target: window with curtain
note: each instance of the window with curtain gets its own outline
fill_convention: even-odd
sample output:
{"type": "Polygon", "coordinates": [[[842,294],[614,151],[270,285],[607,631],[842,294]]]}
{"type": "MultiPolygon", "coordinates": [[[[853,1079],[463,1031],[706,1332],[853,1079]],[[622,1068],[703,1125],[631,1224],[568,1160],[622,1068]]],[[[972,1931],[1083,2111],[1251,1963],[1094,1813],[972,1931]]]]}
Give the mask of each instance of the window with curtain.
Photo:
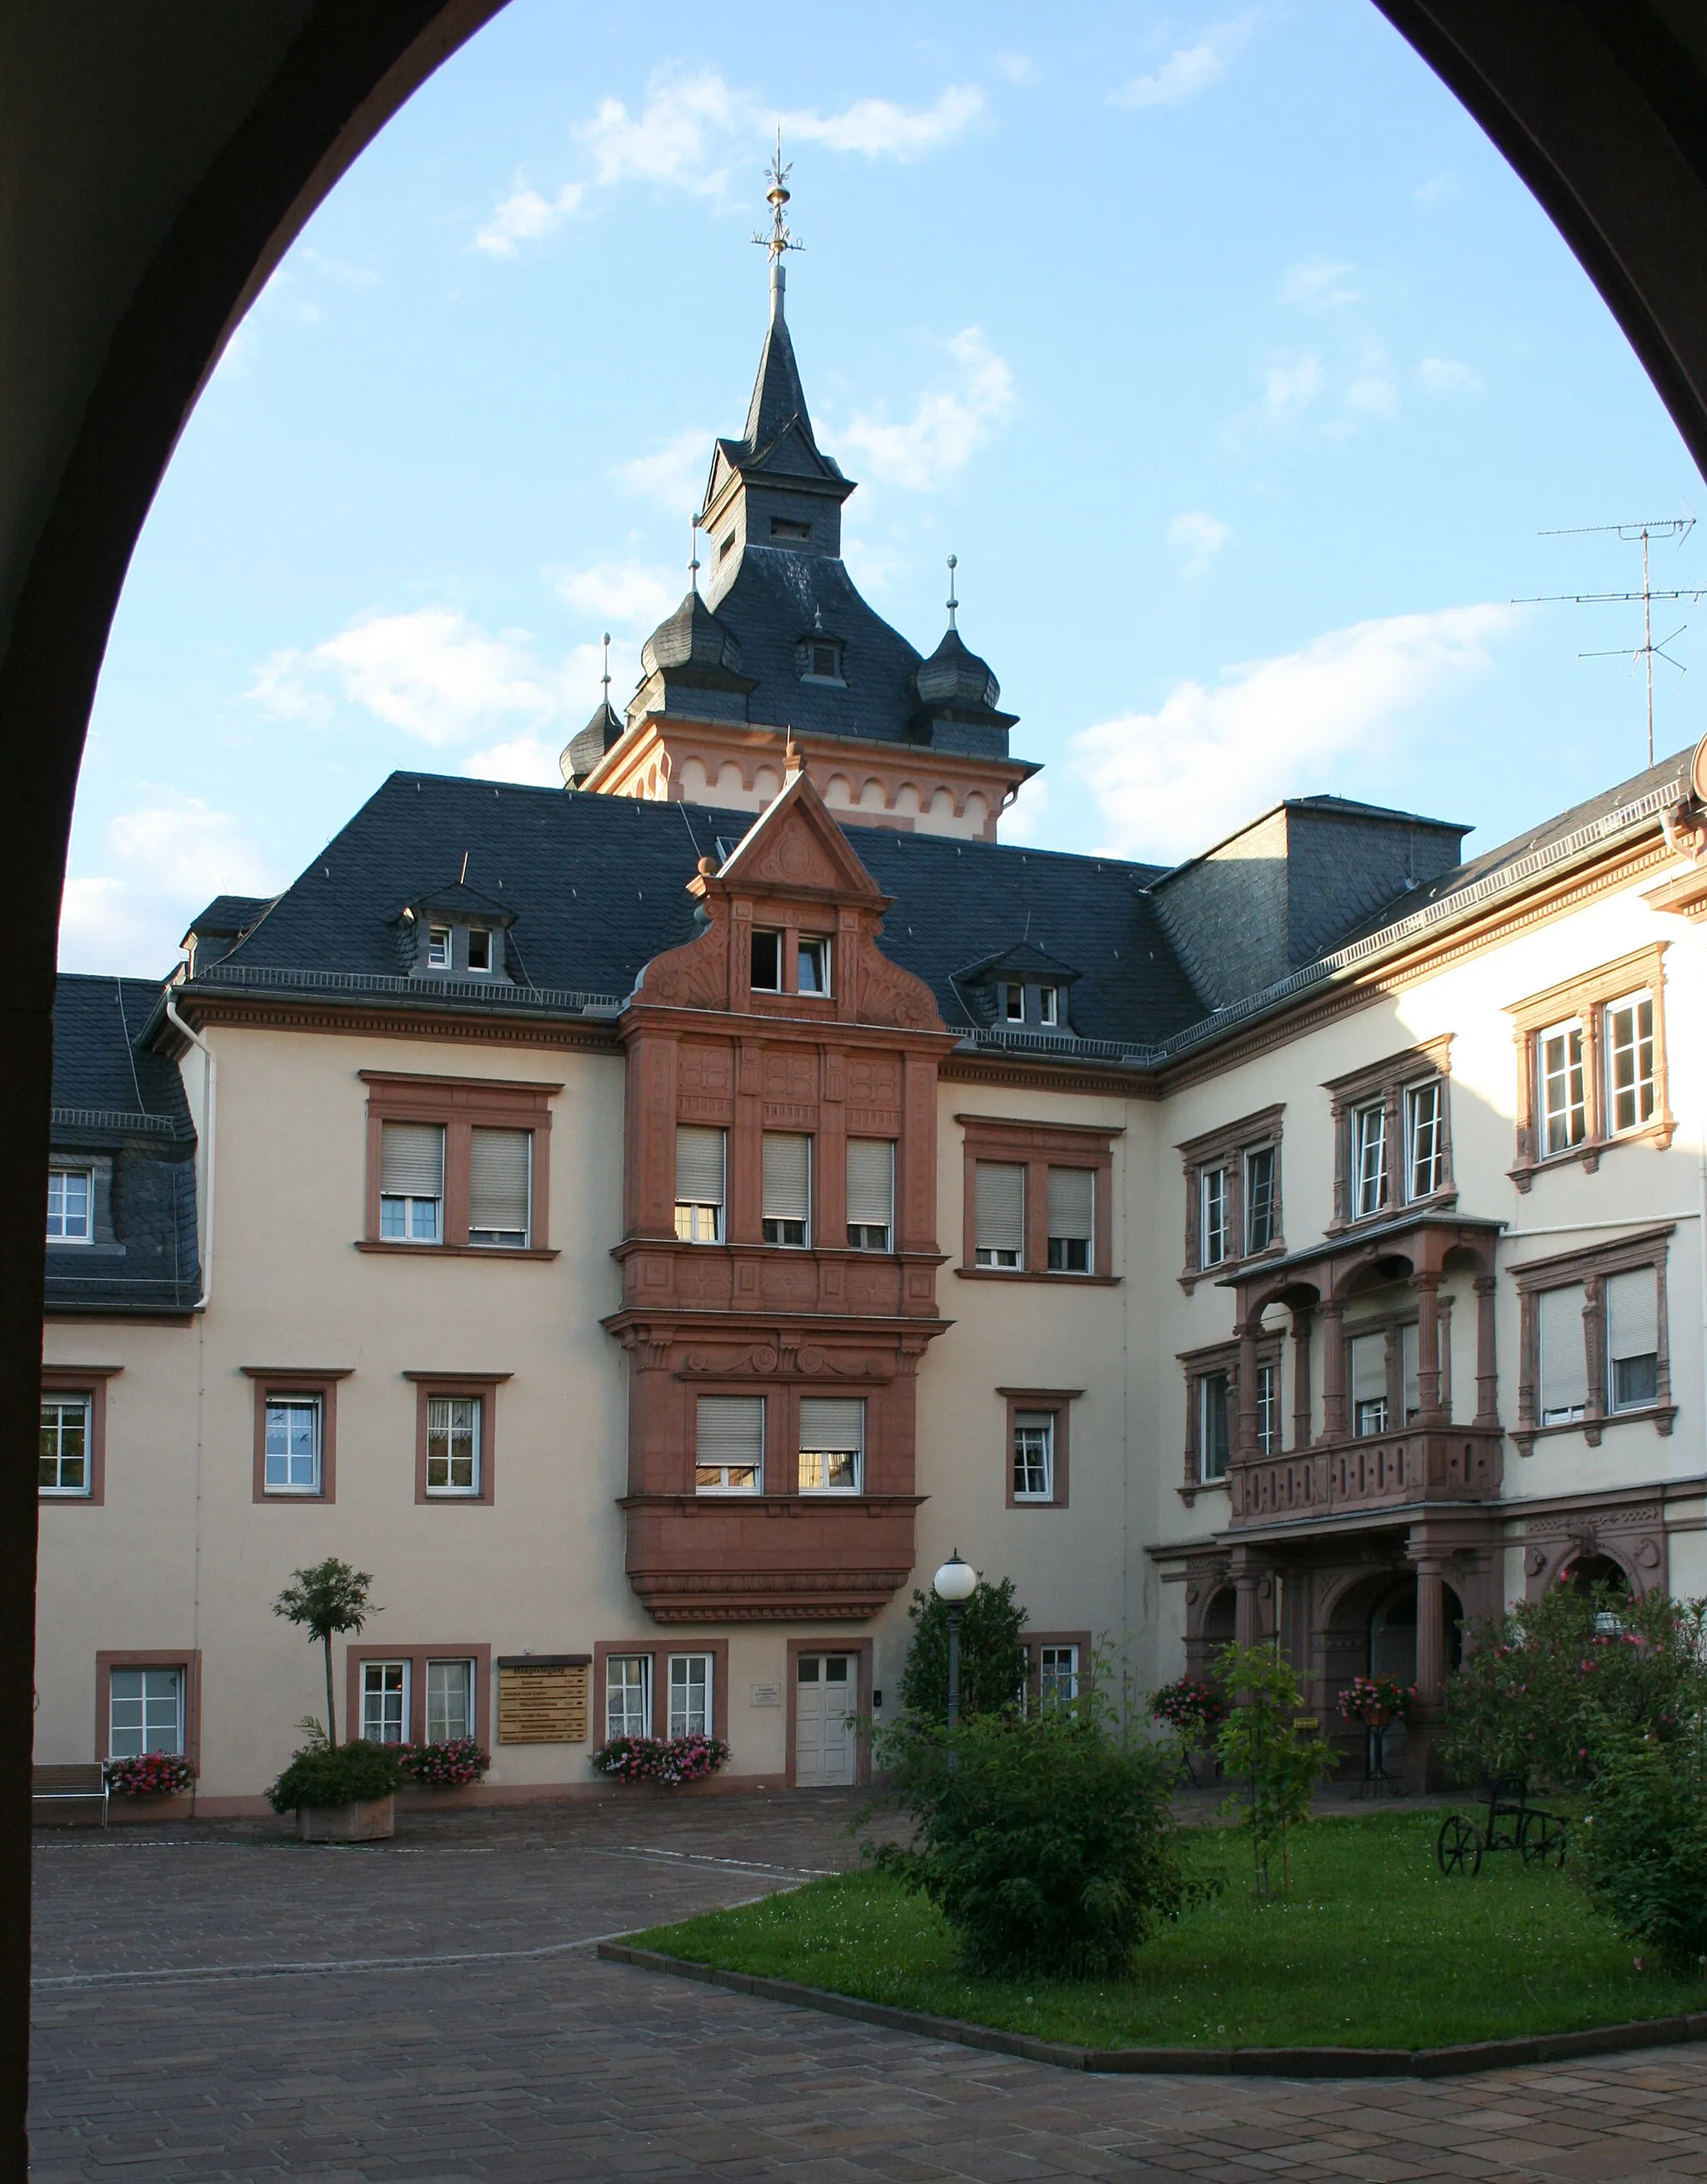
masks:
{"type": "Polygon", "coordinates": [[[806,1248],[810,1243],[811,1138],[804,1134],[765,1132],[762,1139],[762,1181],[761,1234],[767,1244],[806,1248]]]}
{"type": "Polygon", "coordinates": [[[476,1127],[470,1131],[469,1241],[473,1245],[525,1249],[528,1242],[530,1226],[532,1132],[526,1129],[476,1127]]]}
{"type": "Polygon", "coordinates": [[[1023,1164],[979,1161],[975,1165],[975,1263],[978,1267],[1019,1270],[1024,1265],[1026,1170],[1023,1164]]]}
{"type": "Polygon", "coordinates": [[[266,1401],[265,1428],[264,1486],[266,1492],[315,1495],[321,1491],[321,1405],[319,1397],[309,1396],[283,1396],[266,1401]]]}
{"type": "Polygon", "coordinates": [[[1200,1243],[1200,1264],[1207,1268],[1220,1264],[1228,1255],[1229,1172],[1224,1166],[1204,1170],[1199,1178],[1200,1243]]]}
{"type": "Polygon", "coordinates": [[[1408,1424],[1420,1414],[1420,1326],[1413,1321],[1400,1327],[1402,1419],[1408,1424]]]}
{"type": "Polygon", "coordinates": [[[1202,1483],[1214,1483],[1225,1479],[1230,1456],[1230,1377],[1225,1371],[1213,1371],[1202,1375],[1197,1384],[1199,1476],[1202,1483]]]}
{"type": "Polygon", "coordinates": [[[761,1396],[700,1396],[696,1406],[695,1485],[699,1492],[757,1492],[760,1489],[762,1475],[766,1401],[761,1396]]]}
{"type": "Polygon", "coordinates": [[[84,1243],[92,1241],[92,1173],[86,1168],[53,1167],[49,1173],[46,1240],[51,1243],[84,1243]]]}
{"type": "Polygon", "coordinates": [[[1251,1150],[1245,1155],[1245,1249],[1248,1255],[1267,1251],[1274,1242],[1276,1232],[1275,1179],[1276,1147],[1266,1146],[1251,1150]]]}
{"type": "Polygon", "coordinates": [[[444,1171],[445,1131],[443,1125],[386,1121],[382,1126],[381,1183],[381,1237],[391,1240],[434,1243],[441,1241],[444,1171]]]}
{"type": "Polygon", "coordinates": [[[1087,1273],[1092,1271],[1092,1235],[1095,1176],[1093,1170],[1052,1166],[1048,1169],[1048,1268],[1051,1272],[1087,1273]]]}
{"type": "Polygon", "coordinates": [[[723,1240],[726,1191],[727,1132],[721,1128],[680,1124],[677,1131],[675,1230],[678,1239],[695,1243],[718,1243],[723,1240]]]}
{"type": "Polygon", "coordinates": [[[181,1666],[113,1667],[109,1680],[108,1757],[135,1757],[148,1752],[181,1754],[185,1747],[185,1669],[181,1666]]]}
{"type": "Polygon", "coordinates": [[[409,1663],[405,1661],[367,1661],[362,1664],[361,1708],[361,1737],[369,1741],[398,1746],[408,1741],[409,1663]]]}
{"type": "Polygon", "coordinates": [[[1540,1423],[1544,1425],[1574,1423],[1587,1415],[1588,1385],[1583,1315],[1586,1295],[1582,1284],[1540,1292],[1537,1301],[1540,1423]]]}
{"type": "Polygon", "coordinates": [[[672,1737],[693,1735],[712,1736],[713,1656],[703,1653],[672,1654],[668,1659],[668,1735],[672,1737]]]}
{"type": "Polygon", "coordinates": [[[1353,1338],[1347,1344],[1347,1373],[1353,1434],[1358,1436],[1381,1435],[1389,1428],[1389,1404],[1386,1334],[1371,1334],[1353,1338]]]}
{"type": "Polygon", "coordinates": [[[800,1406],[799,1489],[802,1492],[843,1491],[856,1492],[861,1489],[865,1423],[865,1401],[856,1398],[803,1398],[800,1406]]]}
{"type": "Polygon", "coordinates": [[[1388,1202],[1386,1105],[1377,1102],[1354,1108],[1350,1114],[1351,1148],[1351,1176],[1354,1217],[1365,1217],[1381,1211],[1388,1202]]]}
{"type": "Polygon", "coordinates": [[[1055,1414],[1046,1412],[1018,1412],[1014,1414],[1012,1458],[1013,1498],[1017,1502],[1049,1502],[1054,1499],[1054,1460],[1055,1414]]]}
{"type": "Polygon", "coordinates": [[[92,1397],[85,1393],[47,1395],[41,1399],[40,1447],[38,1483],[41,1493],[67,1497],[86,1497],[92,1493],[91,1440],[92,1397]]]}
{"type": "Polygon", "coordinates": [[[475,1663],[470,1659],[430,1660],[427,1663],[426,1738],[431,1744],[473,1737],[475,1733],[475,1663]]]}
{"type": "Polygon", "coordinates": [[[847,1142],[847,1244],[855,1248],[887,1253],[893,1246],[895,1145],[887,1139],[850,1139],[847,1142]]]}
{"type": "Polygon", "coordinates": [[[1265,1454],[1279,1452],[1281,1444],[1280,1423],[1280,1374],[1278,1362],[1263,1362],[1257,1368],[1258,1414],[1256,1418],[1258,1451],[1265,1454]]]}
{"type": "Polygon", "coordinates": [[[621,1737],[640,1737],[650,1735],[652,1663],[650,1655],[609,1655],[605,1663],[605,1740],[621,1737]]]}
{"type": "Polygon", "coordinates": [[[1608,1362],[1607,1380],[1608,1409],[1612,1412],[1648,1407],[1658,1401],[1659,1329],[1657,1278],[1652,1266],[1608,1275],[1604,1284],[1608,1362]]]}
{"type": "Polygon", "coordinates": [[[1052,1706],[1076,1700],[1079,1690],[1079,1647],[1074,1644],[1043,1646],[1039,1649],[1038,1663],[1039,1704],[1046,1711],[1052,1706]]]}
{"type": "Polygon", "coordinates": [[[430,1495],[477,1496],[481,1490],[481,1437],[483,1404],[480,1397],[432,1396],[427,1402],[426,1491],[430,1495]]]}
{"type": "Polygon", "coordinates": [[[1427,1198],[1443,1188],[1446,1181],[1445,1148],[1445,1084],[1440,1078],[1409,1087],[1404,1094],[1405,1109],[1407,1197],[1413,1201],[1427,1198]]]}

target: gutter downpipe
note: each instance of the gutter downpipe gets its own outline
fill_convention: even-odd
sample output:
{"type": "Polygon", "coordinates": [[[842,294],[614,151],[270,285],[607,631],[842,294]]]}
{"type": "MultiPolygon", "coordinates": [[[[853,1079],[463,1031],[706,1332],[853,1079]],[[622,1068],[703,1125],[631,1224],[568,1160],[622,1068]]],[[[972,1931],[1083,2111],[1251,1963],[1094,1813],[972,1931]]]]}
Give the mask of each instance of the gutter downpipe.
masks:
{"type": "MultiPolygon", "coordinates": [[[[194,1468],[194,1535],[192,1591],[192,1646],[198,1658],[200,1646],[199,1611],[206,1373],[205,1346],[206,1311],[210,1301],[214,1251],[216,1059],[211,1045],[187,1023],[176,1010],[169,988],[163,997],[166,1018],[182,1036],[203,1055],[204,1066],[200,1137],[205,1178],[205,1244],[203,1251],[203,1291],[195,1306],[198,1359],[194,1468]]],[[[198,1782],[192,1782],[190,1819],[196,1817],[198,1782]]]]}

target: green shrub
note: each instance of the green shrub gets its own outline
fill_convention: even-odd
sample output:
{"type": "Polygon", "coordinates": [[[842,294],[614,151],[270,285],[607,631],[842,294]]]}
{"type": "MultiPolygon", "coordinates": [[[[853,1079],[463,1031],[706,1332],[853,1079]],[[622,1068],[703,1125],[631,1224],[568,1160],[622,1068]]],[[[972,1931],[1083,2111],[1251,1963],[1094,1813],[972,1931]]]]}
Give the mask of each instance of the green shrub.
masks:
{"type": "Polygon", "coordinates": [[[1595,1780],[1603,1756],[1648,1739],[1665,1743],[1707,1708],[1707,1601],[1680,1602],[1659,1593],[1635,1602],[1601,1586],[1587,1594],[1555,1585],[1540,1601],[1520,1602],[1503,1616],[1471,1625],[1464,1663],[1446,1685],[1447,1731],[1438,1749],[1449,1769],[1468,1782],[1508,1774],[1566,1788],[1595,1780]]]}
{"type": "MultiPolygon", "coordinates": [[[[1015,1603],[1011,1577],[994,1585],[981,1579],[960,1612],[960,1710],[962,1719],[1012,1708],[1024,1691],[1028,1663],[1022,1636],[1027,1611],[1015,1603]]],[[[901,1682],[901,1705],[906,1714],[946,1721],[949,1683],[947,1604],[934,1595],[915,1591],[909,1613],[914,1631],[901,1682]]]]}
{"type": "Polygon", "coordinates": [[[1037,1718],[987,1713],[960,1725],[951,1741],[944,1725],[917,1718],[880,1739],[882,1758],[893,1771],[891,1796],[916,1821],[916,1849],[884,1846],[875,1858],[939,1908],[954,1934],[966,1969],[979,1975],[1098,1975],[1124,1972],[1139,1943],[1185,1906],[1189,1893],[1175,1858],[1169,1803],[1175,1760],[1170,1747],[1117,1741],[1084,1702],[1052,1708],[1037,1718]]]}
{"type": "Polygon", "coordinates": [[[1693,1971],[1707,1964],[1707,1728],[1699,1720],[1673,1739],[1632,1741],[1604,1750],[1580,1824],[1571,1833],[1570,1869],[1627,1938],[1652,1953],[1664,1969],[1693,1971]]]}
{"type": "Polygon", "coordinates": [[[1336,1756],[1321,1734],[1318,1719],[1303,1714],[1302,1693],[1294,1671],[1273,1645],[1245,1649],[1229,1643],[1216,1658],[1216,1682],[1238,1701],[1216,1739],[1224,1774],[1245,1778],[1243,1786],[1227,1800],[1222,1809],[1243,1819],[1252,1847],[1255,1892],[1261,1897],[1270,1892],[1270,1861],[1277,1851],[1280,1858],[1282,1893],[1290,1888],[1289,1830],[1309,1819],[1316,1784],[1336,1763],[1336,1756]]]}
{"type": "Polygon", "coordinates": [[[340,1746],[310,1747],[297,1752],[267,1793],[274,1810],[282,1813],[311,1806],[337,1806],[382,1797],[399,1787],[404,1777],[396,1752],[392,1747],[356,1739],[340,1746]]]}

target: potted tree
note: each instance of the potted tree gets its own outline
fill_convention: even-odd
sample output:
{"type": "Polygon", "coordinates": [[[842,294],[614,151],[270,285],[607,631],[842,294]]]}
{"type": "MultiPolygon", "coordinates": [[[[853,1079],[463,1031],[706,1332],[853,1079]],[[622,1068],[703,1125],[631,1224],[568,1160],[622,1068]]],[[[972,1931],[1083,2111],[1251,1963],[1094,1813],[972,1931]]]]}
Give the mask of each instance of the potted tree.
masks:
{"type": "Polygon", "coordinates": [[[301,1724],[310,1735],[267,1794],[276,1811],[297,1813],[298,1837],[304,1841],[382,1841],[393,1835],[393,1792],[403,1778],[397,1756],[389,1747],[358,1739],[338,1744],[332,1641],[338,1635],[360,1634],[370,1615],[380,1612],[370,1600],[372,1579],[336,1557],[298,1570],[272,1606],[275,1614],[301,1627],[323,1648],[326,1698],[326,1729],[310,1720],[301,1724]]]}

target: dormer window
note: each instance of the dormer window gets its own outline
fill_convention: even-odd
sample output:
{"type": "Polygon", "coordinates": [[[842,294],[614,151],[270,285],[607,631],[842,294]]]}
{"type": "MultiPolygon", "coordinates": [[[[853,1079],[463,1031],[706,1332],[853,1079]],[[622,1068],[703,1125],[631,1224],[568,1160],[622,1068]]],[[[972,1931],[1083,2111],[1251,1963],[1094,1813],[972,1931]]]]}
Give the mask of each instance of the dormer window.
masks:
{"type": "Polygon", "coordinates": [[[1038,1003],[1038,1021],[1042,1026],[1053,1027],[1058,1022],[1057,1010],[1058,990],[1055,986],[1046,985],[1037,988],[1038,1003]]]}
{"type": "Polygon", "coordinates": [[[755,990],[777,992],[782,991],[782,934],[779,931],[758,929],[754,932],[751,941],[750,983],[755,990]]]}
{"type": "Polygon", "coordinates": [[[844,646],[841,640],[815,631],[801,640],[796,649],[796,669],[804,681],[844,683],[844,646]]]}
{"type": "Polygon", "coordinates": [[[770,519],[770,534],[773,538],[805,543],[812,539],[813,526],[810,521],[774,516],[770,519]]]}
{"type": "Polygon", "coordinates": [[[720,540],[718,543],[718,558],[719,563],[726,560],[734,549],[736,541],[736,533],[733,531],[720,540]]]}
{"type": "Polygon", "coordinates": [[[802,994],[827,994],[830,989],[830,941],[828,937],[801,935],[799,939],[797,957],[797,991],[802,994]]]}
{"type": "Polygon", "coordinates": [[[1024,988],[1020,983],[1005,983],[1001,989],[1003,1013],[1005,1020],[1010,1022],[1023,1022],[1024,1018],[1024,988]]]}
{"type": "Polygon", "coordinates": [[[488,928],[474,927],[468,929],[468,968],[471,972],[488,973],[492,967],[492,934],[488,928]]]}
{"type": "Polygon", "coordinates": [[[452,929],[447,926],[431,926],[428,932],[427,962],[428,969],[449,970],[452,965],[452,929]]]}

